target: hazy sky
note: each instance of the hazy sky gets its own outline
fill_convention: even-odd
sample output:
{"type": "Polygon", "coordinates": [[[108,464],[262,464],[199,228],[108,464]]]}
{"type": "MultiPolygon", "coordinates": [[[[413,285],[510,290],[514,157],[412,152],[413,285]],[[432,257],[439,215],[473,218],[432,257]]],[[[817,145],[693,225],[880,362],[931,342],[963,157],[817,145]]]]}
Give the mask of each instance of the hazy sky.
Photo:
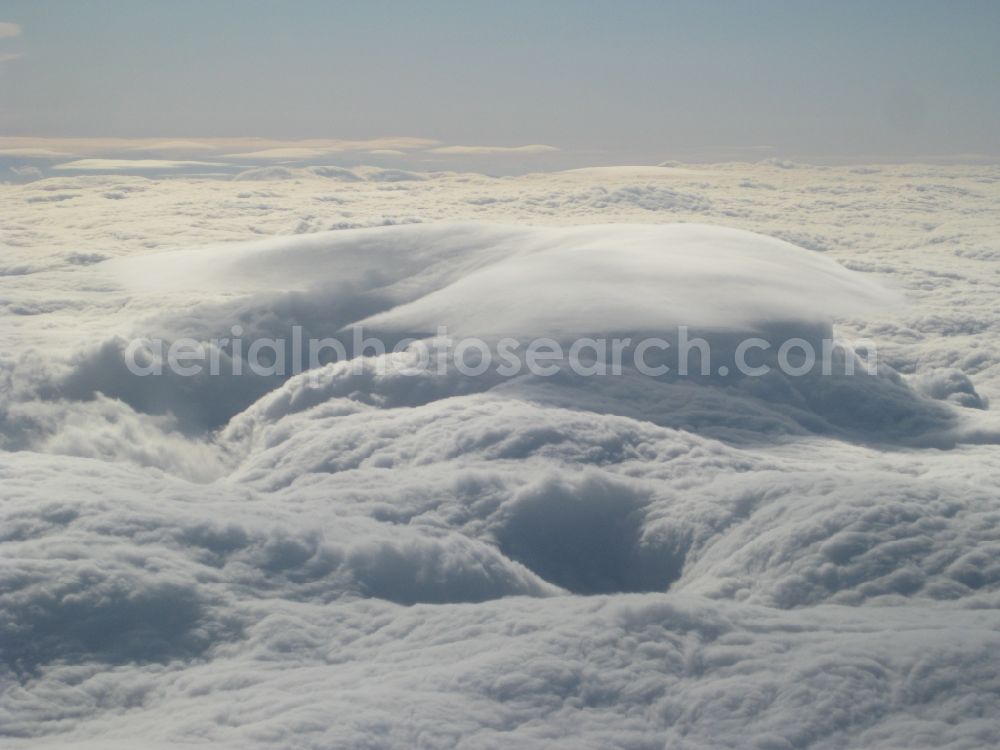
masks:
{"type": "Polygon", "coordinates": [[[646,161],[743,155],[850,158],[1000,154],[1000,2],[588,2],[561,0],[526,2],[201,2],[2,0],[0,25],[0,135],[193,137],[249,135],[275,138],[417,136],[461,144],[551,144],[568,152],[646,161]]]}

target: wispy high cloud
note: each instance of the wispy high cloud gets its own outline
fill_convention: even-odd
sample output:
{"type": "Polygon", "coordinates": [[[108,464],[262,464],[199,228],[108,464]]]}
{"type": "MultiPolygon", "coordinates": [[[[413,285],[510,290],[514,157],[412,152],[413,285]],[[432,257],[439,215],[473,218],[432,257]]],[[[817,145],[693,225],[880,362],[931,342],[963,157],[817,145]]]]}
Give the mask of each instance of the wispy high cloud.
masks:
{"type": "Polygon", "coordinates": [[[447,146],[430,149],[432,153],[444,155],[488,155],[511,154],[534,154],[549,153],[559,151],[556,147],[543,144],[531,144],[516,147],[494,146],[483,146],[461,145],[447,146]]]}
{"type": "MultiPolygon", "coordinates": [[[[4,22],[0,21],[0,39],[5,38],[18,37],[22,32],[22,28],[17,24],[9,22],[4,22]]],[[[0,51],[0,63],[11,61],[21,57],[21,53],[17,52],[0,51]]]]}
{"type": "Polygon", "coordinates": [[[185,139],[139,138],[14,137],[0,137],[0,149],[43,149],[73,153],[90,157],[122,157],[133,158],[139,153],[151,156],[168,155],[175,158],[187,155],[203,157],[209,153],[214,156],[256,160],[306,160],[332,154],[347,154],[390,150],[402,153],[419,151],[441,145],[439,140],[414,137],[390,137],[361,140],[327,139],[287,140],[246,137],[185,139]]]}
{"type": "MultiPolygon", "coordinates": [[[[37,147],[17,147],[15,148],[0,148],[0,157],[10,157],[28,159],[64,159],[73,155],[69,152],[37,147]]],[[[0,55],[0,62],[4,59],[3,55],[0,55]]]]}
{"type": "Polygon", "coordinates": [[[193,161],[187,160],[129,159],[82,159],[57,165],[53,169],[62,170],[89,171],[153,170],[174,169],[185,167],[197,167],[204,166],[209,167],[225,166],[216,162],[193,161]]]}
{"type": "Polygon", "coordinates": [[[249,160],[278,160],[299,161],[317,158],[326,155],[329,151],[320,149],[290,146],[286,147],[273,148],[247,152],[228,154],[224,155],[229,158],[249,160]]]}

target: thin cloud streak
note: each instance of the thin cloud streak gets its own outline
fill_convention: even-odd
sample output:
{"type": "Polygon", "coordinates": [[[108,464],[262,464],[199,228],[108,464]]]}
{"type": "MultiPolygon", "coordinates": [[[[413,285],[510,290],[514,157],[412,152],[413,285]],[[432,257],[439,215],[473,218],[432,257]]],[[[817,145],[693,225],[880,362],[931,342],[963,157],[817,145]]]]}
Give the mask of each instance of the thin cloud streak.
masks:
{"type": "Polygon", "coordinates": [[[543,144],[531,144],[515,147],[493,146],[481,146],[459,145],[441,147],[430,149],[431,153],[443,155],[483,155],[506,154],[539,154],[556,152],[560,150],[556,147],[543,144]]]}

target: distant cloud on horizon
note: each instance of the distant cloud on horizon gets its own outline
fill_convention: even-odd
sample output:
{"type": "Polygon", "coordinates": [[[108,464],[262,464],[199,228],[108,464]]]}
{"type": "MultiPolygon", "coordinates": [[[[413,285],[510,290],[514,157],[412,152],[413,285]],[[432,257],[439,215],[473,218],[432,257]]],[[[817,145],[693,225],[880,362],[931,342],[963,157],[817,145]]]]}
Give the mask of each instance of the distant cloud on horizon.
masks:
{"type": "MultiPolygon", "coordinates": [[[[15,23],[0,21],[0,39],[16,37],[22,35],[22,27],[15,23]]],[[[16,59],[22,56],[20,52],[8,52],[0,51],[0,63],[8,62],[16,59]]]]}
{"type": "Polygon", "coordinates": [[[102,171],[174,169],[199,165],[241,170],[253,165],[282,164],[304,166],[340,165],[363,166],[367,157],[374,157],[374,166],[427,170],[442,169],[476,170],[491,166],[502,171],[515,166],[529,166],[533,157],[555,153],[566,154],[555,146],[540,144],[508,146],[446,145],[437,140],[410,136],[379,137],[361,140],[335,139],[311,139],[289,140],[248,137],[176,138],[66,137],[0,136],[0,157],[22,162],[29,161],[40,167],[49,162],[49,169],[102,171]]]}
{"type": "Polygon", "coordinates": [[[500,146],[476,146],[462,145],[446,146],[430,149],[431,153],[446,155],[483,155],[506,154],[536,154],[558,152],[559,148],[543,144],[532,144],[528,145],[510,147],[500,146]]]}

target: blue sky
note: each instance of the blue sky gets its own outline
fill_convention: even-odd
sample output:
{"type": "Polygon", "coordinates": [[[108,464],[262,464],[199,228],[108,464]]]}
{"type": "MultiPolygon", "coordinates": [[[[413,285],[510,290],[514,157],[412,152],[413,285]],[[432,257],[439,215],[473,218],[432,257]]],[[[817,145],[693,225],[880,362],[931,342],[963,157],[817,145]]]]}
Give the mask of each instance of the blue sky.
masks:
{"type": "Polygon", "coordinates": [[[5,0],[0,6],[0,21],[19,26],[22,33],[0,37],[0,134],[37,136],[359,138],[404,134],[463,144],[550,144],[571,153],[638,161],[762,156],[860,159],[1000,154],[1000,3],[992,2],[585,2],[370,2],[366,3],[106,0],[90,2],[5,0]]]}

